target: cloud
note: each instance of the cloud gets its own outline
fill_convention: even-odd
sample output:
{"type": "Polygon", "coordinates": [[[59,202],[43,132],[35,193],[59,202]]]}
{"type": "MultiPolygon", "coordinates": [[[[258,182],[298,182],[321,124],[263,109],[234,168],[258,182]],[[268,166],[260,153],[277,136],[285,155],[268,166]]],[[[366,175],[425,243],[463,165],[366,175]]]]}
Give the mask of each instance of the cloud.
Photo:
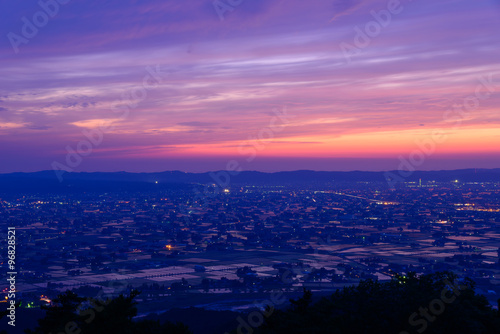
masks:
{"type": "Polygon", "coordinates": [[[0,122],[0,130],[13,129],[17,128],[21,128],[25,126],[27,124],[23,123],[5,122],[0,122]]]}
{"type": "Polygon", "coordinates": [[[40,126],[33,125],[31,126],[26,127],[31,130],[47,130],[53,128],[50,126],[44,126],[40,125],[40,126]]]}
{"type": "MultiPolygon", "coordinates": [[[[173,145],[183,154],[196,157],[195,147],[211,144],[229,148],[221,153],[233,154],[238,151],[228,149],[266,130],[276,116],[272,109],[286,106],[289,114],[294,116],[283,130],[274,133],[274,141],[279,147],[275,152],[285,151],[286,142],[292,142],[304,152],[313,149],[318,156],[334,153],[340,139],[345,147],[359,148],[363,134],[401,131],[402,135],[413,131],[453,126],[443,122],[443,114],[452,104],[473,94],[479,77],[493,74],[497,83],[500,78],[499,51],[500,35],[491,33],[500,27],[496,5],[491,2],[455,1],[413,2],[385,28],[346,65],[340,42],[353,43],[355,26],[364,27],[371,18],[370,11],[386,8],[387,0],[316,1],[288,0],[242,2],[221,23],[209,0],[178,2],[160,0],[132,1],[109,0],[104,7],[96,0],[87,0],[68,5],[34,38],[15,56],[7,42],[1,45],[0,81],[3,118],[2,133],[17,133],[9,139],[22,155],[35,140],[39,152],[60,151],[80,133],[74,128],[95,128],[105,122],[117,122],[116,127],[106,139],[106,145],[111,149],[119,148],[124,157],[138,146],[173,145]],[[160,85],[146,89],[147,94],[141,97],[147,67],[155,67],[166,69],[160,85]],[[131,106],[127,119],[118,122],[112,108],[117,100],[120,107],[131,106]],[[332,17],[336,24],[327,24],[332,17]]],[[[499,95],[493,94],[468,118],[463,120],[463,126],[480,128],[484,122],[498,123],[499,95]]],[[[0,24],[5,31],[20,30],[20,18],[29,7],[17,3],[11,16],[0,24]]],[[[399,142],[379,140],[393,154],[399,142]]],[[[207,156],[215,152],[208,146],[199,152],[207,156]]],[[[111,164],[104,155],[98,157],[102,163],[111,164]]],[[[298,150],[288,149],[291,156],[298,150]]]]}
{"type": "Polygon", "coordinates": [[[334,13],[335,13],[330,22],[335,20],[336,19],[341,16],[347,15],[356,10],[363,2],[362,0],[335,0],[333,6],[334,13]]]}
{"type": "Polygon", "coordinates": [[[121,120],[119,119],[90,119],[88,120],[78,121],[70,123],[70,124],[78,127],[87,128],[96,128],[104,126],[108,126],[113,123],[121,120]]]}
{"type": "Polygon", "coordinates": [[[178,123],[177,124],[182,126],[201,127],[212,127],[217,125],[220,123],[210,122],[192,121],[188,122],[184,122],[178,123]]]}

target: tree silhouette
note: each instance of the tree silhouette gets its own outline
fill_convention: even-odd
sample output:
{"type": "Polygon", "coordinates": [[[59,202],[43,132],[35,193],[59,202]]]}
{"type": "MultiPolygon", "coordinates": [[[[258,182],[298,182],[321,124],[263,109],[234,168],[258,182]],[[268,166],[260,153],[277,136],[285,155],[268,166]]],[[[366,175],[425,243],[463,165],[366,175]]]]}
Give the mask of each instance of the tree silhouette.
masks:
{"type": "Polygon", "coordinates": [[[42,305],[41,308],[47,311],[44,318],[38,320],[39,326],[33,331],[27,329],[26,333],[31,334],[64,333],[73,329],[81,326],[83,322],[82,317],[77,314],[77,309],[86,299],[81,297],[70,291],[66,291],[53,300],[51,306],[42,305]]]}
{"type": "Polygon", "coordinates": [[[113,299],[100,300],[94,299],[86,299],[78,296],[71,291],[67,291],[54,299],[52,306],[43,306],[46,311],[45,317],[39,320],[36,330],[27,330],[26,334],[69,333],[81,333],[104,334],[110,333],[133,334],[192,334],[184,324],[173,324],[168,322],[162,325],[157,321],[141,320],[143,321],[134,321],[133,319],[137,314],[136,302],[134,299],[139,295],[140,291],[134,290],[127,296],[121,295],[113,299]]]}
{"type": "Polygon", "coordinates": [[[483,296],[474,294],[474,282],[467,279],[459,284],[456,283],[456,277],[453,273],[445,272],[419,276],[413,273],[406,275],[397,275],[392,281],[385,283],[369,280],[363,281],[357,286],[347,287],[336,292],[328,298],[324,298],[314,304],[310,304],[310,291],[304,291],[304,297],[292,302],[292,307],[284,311],[278,310],[259,328],[254,331],[259,334],[294,334],[303,333],[313,334],[328,333],[337,334],[346,333],[353,334],[372,333],[376,334],[399,333],[415,333],[438,334],[452,333],[481,334],[500,334],[500,317],[483,296]]]}

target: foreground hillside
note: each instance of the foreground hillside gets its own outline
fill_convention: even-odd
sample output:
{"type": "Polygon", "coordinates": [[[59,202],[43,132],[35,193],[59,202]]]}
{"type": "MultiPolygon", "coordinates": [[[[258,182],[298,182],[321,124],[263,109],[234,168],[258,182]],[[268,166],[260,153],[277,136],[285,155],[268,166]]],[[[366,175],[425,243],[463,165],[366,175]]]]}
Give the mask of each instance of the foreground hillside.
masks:
{"type": "MultiPolygon", "coordinates": [[[[372,281],[364,281],[356,287],[345,288],[316,303],[311,303],[311,292],[305,291],[304,297],[292,302],[293,306],[288,310],[274,312],[256,332],[260,334],[290,334],[299,333],[318,334],[322,333],[379,334],[398,333],[402,334],[413,333],[440,334],[456,333],[471,334],[500,334],[500,314],[490,306],[484,296],[475,294],[473,282],[468,280],[459,283],[452,273],[437,273],[418,277],[412,274],[408,276],[400,276],[388,283],[380,283],[372,281]]],[[[240,330],[233,333],[245,333],[240,330]]]]}

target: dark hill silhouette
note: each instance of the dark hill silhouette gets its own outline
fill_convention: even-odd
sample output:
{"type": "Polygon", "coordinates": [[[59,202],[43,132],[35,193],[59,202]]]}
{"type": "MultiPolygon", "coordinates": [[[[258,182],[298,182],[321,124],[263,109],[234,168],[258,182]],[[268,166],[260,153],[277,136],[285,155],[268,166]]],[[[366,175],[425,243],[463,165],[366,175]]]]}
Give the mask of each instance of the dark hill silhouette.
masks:
{"type": "Polygon", "coordinates": [[[463,182],[500,182],[500,169],[463,169],[447,171],[416,171],[404,179],[397,170],[388,173],[382,172],[368,172],[364,171],[336,172],[310,171],[306,170],[268,173],[253,171],[243,171],[235,175],[231,175],[225,171],[202,173],[187,173],[179,171],[170,171],[155,173],[104,172],[84,173],[64,173],[61,183],[54,171],[45,171],[30,173],[20,173],[0,174],[0,193],[19,192],[69,192],[92,191],[121,191],[152,190],[166,188],[183,188],[187,185],[194,184],[202,185],[209,184],[215,184],[222,187],[233,185],[251,184],[256,185],[308,185],[349,182],[374,182],[387,183],[386,175],[397,175],[396,181],[417,181],[421,179],[425,181],[434,180],[440,182],[450,182],[457,179],[463,182]]]}
{"type": "Polygon", "coordinates": [[[294,334],[305,333],[312,334],[335,333],[363,334],[367,333],[380,334],[396,333],[403,334],[417,333],[436,334],[458,333],[465,334],[500,334],[500,314],[489,305],[485,297],[474,293],[475,282],[467,279],[459,283],[453,273],[447,272],[418,276],[411,273],[407,276],[396,275],[395,279],[384,284],[374,281],[365,281],[354,287],[348,287],[338,291],[328,298],[324,298],[316,303],[312,303],[310,291],[305,291],[303,298],[291,301],[293,306],[286,311],[276,310],[261,327],[253,330],[249,322],[243,324],[230,334],[251,330],[257,334],[294,334]]]}
{"type": "Polygon", "coordinates": [[[180,322],[186,325],[195,334],[222,334],[233,329],[238,325],[236,318],[242,314],[231,311],[221,311],[207,310],[200,308],[191,307],[186,309],[172,309],[166,312],[159,314],[151,314],[144,318],[145,320],[160,321],[160,323],[170,323],[180,322]]]}
{"type": "MultiPolygon", "coordinates": [[[[292,306],[286,310],[272,309],[270,305],[264,310],[238,315],[231,312],[216,313],[193,309],[183,315],[181,310],[173,310],[158,316],[154,315],[150,318],[132,320],[137,314],[137,303],[134,299],[140,293],[134,290],[127,295],[104,301],[95,300],[91,303],[71,291],[67,291],[55,298],[53,306],[44,306],[45,316],[39,319],[33,330],[27,330],[26,334],[39,334],[64,332],[65,328],[71,327],[75,333],[78,328],[83,333],[178,334],[194,333],[184,323],[171,323],[187,319],[190,324],[197,322],[196,326],[199,331],[210,316],[215,316],[202,332],[209,334],[213,330],[224,330],[233,322],[235,316],[238,321],[234,328],[226,333],[287,334],[321,334],[325,333],[352,334],[422,333],[435,334],[461,333],[466,334],[500,334],[500,313],[489,305],[486,297],[475,293],[475,283],[467,278],[459,282],[456,275],[448,271],[418,276],[413,273],[402,275],[396,274],[392,281],[383,283],[370,280],[361,282],[356,286],[346,287],[314,303],[310,291],[304,289],[304,296],[296,300],[290,300],[292,306]]],[[[0,314],[0,320],[4,320],[5,314],[0,314]]]]}

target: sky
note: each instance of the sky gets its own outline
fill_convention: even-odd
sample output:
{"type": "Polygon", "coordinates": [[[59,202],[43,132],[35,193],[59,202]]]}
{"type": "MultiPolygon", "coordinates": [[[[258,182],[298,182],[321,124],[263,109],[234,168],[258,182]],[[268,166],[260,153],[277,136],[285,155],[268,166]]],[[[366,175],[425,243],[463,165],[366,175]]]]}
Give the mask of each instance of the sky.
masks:
{"type": "Polygon", "coordinates": [[[29,172],[44,170],[154,172],[172,170],[195,172],[229,169],[271,171],[307,169],[328,171],[417,169],[500,168],[500,0],[436,0],[432,1],[390,0],[193,0],[183,1],[161,0],[29,0],[20,2],[1,1],[0,9],[0,173],[29,172]]]}

